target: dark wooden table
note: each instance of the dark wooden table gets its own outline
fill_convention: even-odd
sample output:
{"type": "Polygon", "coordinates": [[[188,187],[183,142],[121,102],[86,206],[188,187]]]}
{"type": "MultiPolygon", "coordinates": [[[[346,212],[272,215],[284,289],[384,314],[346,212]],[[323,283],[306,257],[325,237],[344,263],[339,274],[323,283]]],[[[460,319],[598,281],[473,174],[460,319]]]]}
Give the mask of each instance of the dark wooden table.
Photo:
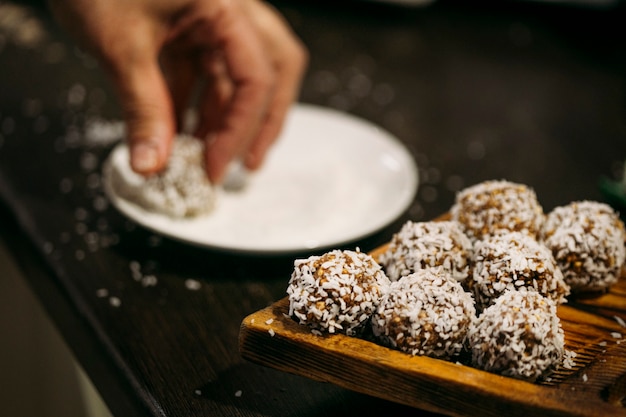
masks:
{"type": "MultiPolygon", "coordinates": [[[[100,164],[112,146],[85,141],[83,128],[88,117],[119,118],[118,106],[98,65],[78,49],[54,26],[43,7],[35,3],[30,11],[35,18],[17,26],[0,42],[0,230],[36,295],[116,416],[279,416],[380,415],[379,408],[389,411],[386,415],[424,415],[428,413],[242,361],[237,349],[241,319],[284,296],[294,257],[237,255],[192,247],[159,237],[129,222],[106,202],[99,180],[100,164]],[[149,287],[133,278],[133,265],[140,265],[142,276],[155,275],[158,284],[149,287]],[[31,32],[38,28],[45,34],[36,44],[29,41],[31,32]],[[189,278],[202,284],[196,291],[185,286],[189,278]],[[111,296],[121,303],[112,306],[111,296]]],[[[458,188],[488,179],[508,179],[533,186],[546,210],[577,199],[603,199],[598,186],[600,178],[619,176],[626,156],[626,49],[622,8],[602,10],[519,2],[439,2],[428,8],[417,9],[371,4],[366,2],[296,1],[275,3],[311,50],[311,64],[302,89],[301,101],[336,108],[375,122],[401,139],[413,153],[420,169],[420,189],[415,201],[402,218],[375,235],[345,246],[371,250],[387,241],[405,219],[428,220],[448,210],[458,188]]]]}

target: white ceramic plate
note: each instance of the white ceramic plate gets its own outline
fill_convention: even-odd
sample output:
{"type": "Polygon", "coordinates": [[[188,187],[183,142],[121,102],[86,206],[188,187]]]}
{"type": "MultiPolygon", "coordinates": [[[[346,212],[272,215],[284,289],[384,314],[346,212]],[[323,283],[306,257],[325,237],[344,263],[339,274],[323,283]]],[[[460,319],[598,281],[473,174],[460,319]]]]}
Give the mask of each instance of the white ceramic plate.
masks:
{"type": "Polygon", "coordinates": [[[262,168],[249,176],[247,185],[242,191],[230,192],[219,190],[216,209],[208,215],[192,219],[176,219],[149,212],[119,196],[111,186],[108,172],[113,163],[119,168],[128,170],[128,149],[124,143],[118,144],[109,157],[104,172],[105,188],[112,203],[125,215],[144,227],[171,238],[204,247],[263,254],[273,254],[306,251],[336,246],[354,241],[378,231],[398,218],[414,200],[418,185],[418,171],[414,160],[403,144],[394,137],[371,123],[337,111],[310,105],[298,104],[291,110],[282,134],[268,156],[262,168]]]}

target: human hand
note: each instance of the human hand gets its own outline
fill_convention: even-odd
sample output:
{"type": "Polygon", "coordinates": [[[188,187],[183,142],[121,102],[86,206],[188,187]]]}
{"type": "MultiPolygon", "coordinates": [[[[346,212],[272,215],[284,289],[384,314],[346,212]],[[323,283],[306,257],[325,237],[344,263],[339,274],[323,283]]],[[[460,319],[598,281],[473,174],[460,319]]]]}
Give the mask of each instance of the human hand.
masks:
{"type": "Polygon", "coordinates": [[[181,127],[184,114],[189,108],[192,98],[197,95],[196,107],[199,122],[194,135],[206,141],[206,164],[208,177],[215,183],[221,182],[228,164],[235,158],[241,158],[247,168],[253,170],[260,167],[266,153],[279,134],[288,109],[297,96],[308,58],[307,51],[276,10],[258,0],[76,0],[50,0],[51,9],[59,22],[100,59],[113,82],[123,109],[131,152],[131,167],[137,172],[148,176],[165,168],[175,134],[181,127]]]}

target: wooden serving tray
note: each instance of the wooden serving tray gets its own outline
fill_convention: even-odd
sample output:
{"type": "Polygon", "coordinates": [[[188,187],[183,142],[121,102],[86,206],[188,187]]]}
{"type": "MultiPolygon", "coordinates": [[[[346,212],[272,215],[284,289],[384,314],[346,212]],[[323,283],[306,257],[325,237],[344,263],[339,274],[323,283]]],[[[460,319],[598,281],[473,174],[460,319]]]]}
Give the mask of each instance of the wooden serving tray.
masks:
{"type": "MultiPolygon", "coordinates": [[[[422,409],[453,416],[603,416],[626,416],[626,328],[620,324],[620,320],[626,320],[626,274],[622,274],[622,279],[606,294],[593,298],[571,300],[559,307],[558,312],[565,334],[566,348],[577,353],[573,369],[562,369],[553,374],[548,382],[532,383],[490,373],[457,363],[420,356],[414,356],[387,348],[365,340],[338,334],[320,336],[312,334],[308,326],[300,325],[288,316],[289,302],[287,297],[245,318],[241,325],[239,343],[241,355],[246,360],[283,371],[334,384],[355,391],[422,409]]],[[[385,248],[384,246],[371,253],[376,259],[385,248]]]]}

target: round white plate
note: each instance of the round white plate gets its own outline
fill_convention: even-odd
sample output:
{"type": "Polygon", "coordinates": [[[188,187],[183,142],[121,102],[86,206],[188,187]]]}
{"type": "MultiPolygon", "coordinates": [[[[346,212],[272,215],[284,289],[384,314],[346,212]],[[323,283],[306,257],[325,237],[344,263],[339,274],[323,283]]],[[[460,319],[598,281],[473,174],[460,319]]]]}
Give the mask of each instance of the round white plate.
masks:
{"type": "Polygon", "coordinates": [[[418,185],[418,170],[413,158],[403,144],[393,136],[368,122],[337,111],[311,105],[298,104],[292,108],[280,137],[270,152],[262,168],[249,176],[247,186],[241,191],[218,190],[216,209],[206,216],[190,219],[177,219],[149,212],[117,195],[110,182],[107,168],[116,163],[120,169],[128,169],[128,149],[124,143],[118,144],[109,157],[104,172],[105,189],[112,203],[125,215],[137,223],[160,234],[182,241],[204,247],[262,254],[274,254],[315,250],[345,244],[367,236],[383,228],[398,218],[414,200],[418,185]]]}

